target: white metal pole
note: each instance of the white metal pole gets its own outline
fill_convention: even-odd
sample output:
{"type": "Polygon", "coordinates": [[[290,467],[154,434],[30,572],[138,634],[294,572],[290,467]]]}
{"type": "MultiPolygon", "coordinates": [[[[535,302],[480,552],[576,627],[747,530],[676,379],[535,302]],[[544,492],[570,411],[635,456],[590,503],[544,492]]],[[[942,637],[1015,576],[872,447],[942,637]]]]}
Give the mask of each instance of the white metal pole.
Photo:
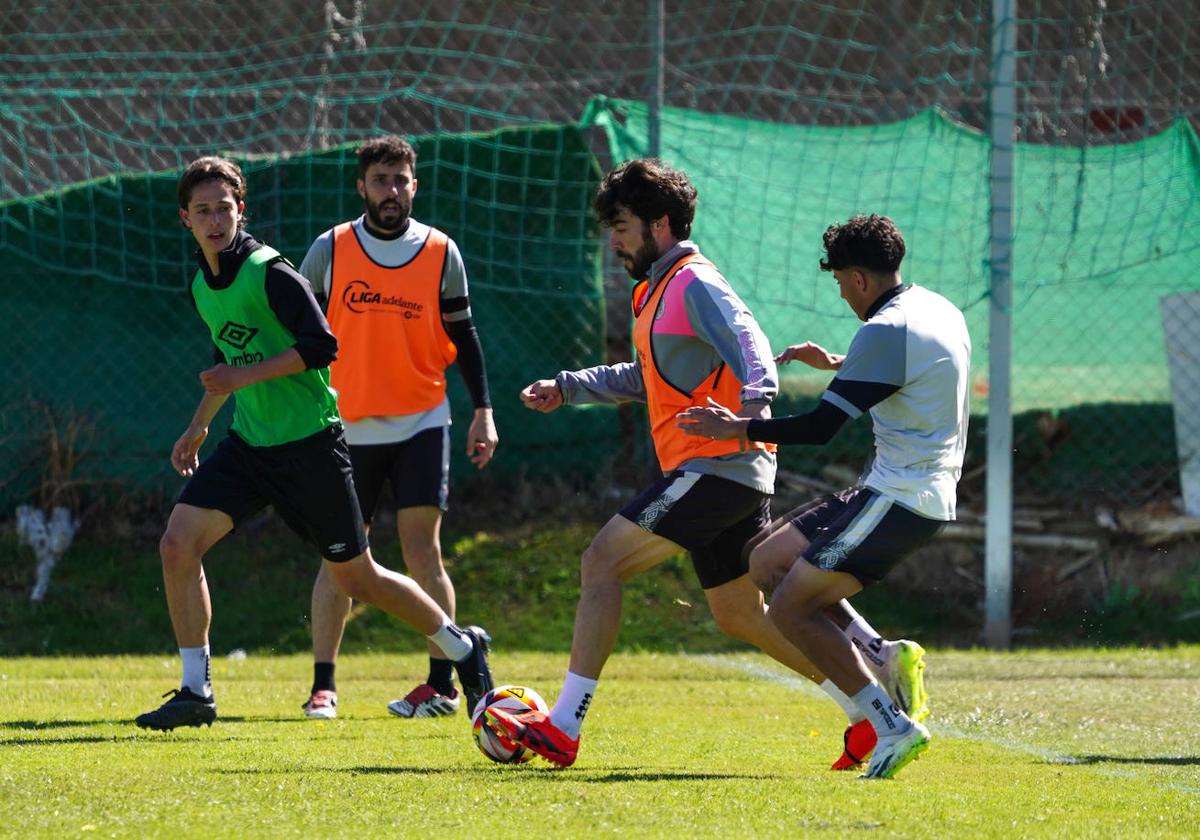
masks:
{"type": "Polygon", "coordinates": [[[1011,388],[1012,358],[1012,268],[1013,228],[1016,44],[1016,0],[993,0],[990,102],[990,256],[989,383],[987,430],[987,507],[985,545],[986,612],[984,634],[988,647],[1003,650],[1011,645],[1012,557],[1012,445],[1013,433],[1011,388]]]}
{"type": "Polygon", "coordinates": [[[648,152],[650,157],[659,157],[661,153],[661,115],[665,92],[665,0],[649,0],[651,23],[651,69],[650,88],[648,100],[648,152]]]}

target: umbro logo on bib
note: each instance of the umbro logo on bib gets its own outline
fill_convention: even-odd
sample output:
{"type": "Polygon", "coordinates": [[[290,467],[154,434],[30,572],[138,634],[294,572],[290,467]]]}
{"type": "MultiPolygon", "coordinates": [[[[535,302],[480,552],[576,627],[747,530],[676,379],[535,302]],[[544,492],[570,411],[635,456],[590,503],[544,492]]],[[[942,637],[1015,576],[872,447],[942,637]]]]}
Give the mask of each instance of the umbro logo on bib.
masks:
{"type": "Polygon", "coordinates": [[[240,350],[245,349],[247,345],[257,334],[259,329],[239,324],[228,320],[218,333],[218,339],[240,350]]]}

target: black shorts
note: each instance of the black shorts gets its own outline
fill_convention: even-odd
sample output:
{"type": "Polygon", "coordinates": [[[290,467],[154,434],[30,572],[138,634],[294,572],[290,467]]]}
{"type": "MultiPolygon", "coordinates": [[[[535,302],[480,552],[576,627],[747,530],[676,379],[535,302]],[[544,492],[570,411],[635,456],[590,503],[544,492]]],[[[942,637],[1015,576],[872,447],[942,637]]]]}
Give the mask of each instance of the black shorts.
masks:
{"type": "Polygon", "coordinates": [[[399,509],[432,505],[445,512],[448,499],[450,448],[449,427],[442,426],[425,430],[402,442],[376,445],[352,445],[350,452],[360,507],[366,524],[371,522],[385,484],[390,482],[394,499],[399,509]]]}
{"type": "Polygon", "coordinates": [[[620,515],[647,531],[674,542],[689,551],[696,574],[702,587],[709,590],[748,574],[748,555],[745,549],[749,540],[770,523],[770,496],[747,486],[720,477],[676,470],[653,484],[620,511],[620,515]]]}
{"type": "Polygon", "coordinates": [[[297,441],[270,447],[252,447],[231,431],[212,454],[203,461],[180,493],[176,503],[223,511],[231,517],[235,528],[270,504],[296,534],[315,545],[326,560],[345,562],[365,552],[368,544],[353,481],[350,458],[340,424],[297,441]]]}
{"type": "Polygon", "coordinates": [[[810,541],[803,558],[818,568],[848,573],[857,578],[864,587],[880,582],[895,564],[919,547],[934,538],[945,526],[946,522],[922,516],[871,489],[856,487],[816,500],[789,513],[784,519],[790,521],[810,541]]]}

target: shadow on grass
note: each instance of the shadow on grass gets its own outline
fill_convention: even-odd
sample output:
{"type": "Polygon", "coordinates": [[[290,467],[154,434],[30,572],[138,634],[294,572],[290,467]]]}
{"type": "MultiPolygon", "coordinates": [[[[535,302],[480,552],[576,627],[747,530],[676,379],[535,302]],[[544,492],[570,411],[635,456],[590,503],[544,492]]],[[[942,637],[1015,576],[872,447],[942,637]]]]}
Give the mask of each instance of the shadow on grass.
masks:
{"type": "Polygon", "coordinates": [[[757,780],[777,779],[781,777],[770,775],[731,773],[712,773],[681,771],[644,770],[628,770],[624,771],[612,772],[606,775],[588,779],[585,781],[600,783],[613,783],[645,781],[697,781],[742,779],[757,780]]]}
{"type": "Polygon", "coordinates": [[[128,720],[94,720],[54,720],[44,721],[26,720],[0,721],[0,729],[13,729],[31,731],[38,731],[78,727],[105,725],[117,725],[132,722],[128,720]]]}
{"type": "MultiPolygon", "coordinates": [[[[562,778],[577,782],[594,783],[652,782],[667,781],[702,781],[744,779],[763,780],[780,778],[769,775],[728,773],[714,773],[626,768],[615,769],[602,775],[593,775],[587,771],[566,771],[546,766],[523,768],[520,774],[525,777],[532,773],[542,777],[562,778]]],[[[495,767],[486,765],[481,767],[459,768],[399,766],[387,767],[357,767],[345,768],[339,771],[356,774],[407,775],[430,775],[470,773],[488,774],[489,778],[494,778],[495,767]]]]}
{"type": "Polygon", "coordinates": [[[1165,756],[1157,757],[1139,757],[1092,755],[1088,756],[1076,756],[1074,764],[1098,764],[1103,763],[1126,764],[1193,766],[1200,766],[1200,757],[1165,756]]]}
{"type": "Polygon", "coordinates": [[[454,773],[470,772],[477,768],[451,768],[435,766],[423,767],[365,767],[333,768],[322,766],[307,766],[260,768],[250,767],[227,769],[221,769],[214,771],[224,775],[293,775],[306,772],[322,773],[335,772],[354,774],[409,775],[436,775],[454,773]]]}
{"type": "Polygon", "coordinates": [[[256,717],[248,718],[237,716],[227,716],[223,714],[219,714],[215,724],[228,723],[261,723],[284,724],[301,724],[311,726],[315,725],[312,721],[306,718],[297,716],[279,717],[256,717]]]}
{"type": "Polygon", "coordinates": [[[71,744],[102,743],[115,743],[123,741],[135,740],[134,736],[126,737],[76,736],[57,738],[30,738],[0,739],[0,747],[21,746],[44,746],[48,747],[71,744]]]}
{"type": "MultiPolygon", "coordinates": [[[[8,721],[0,722],[0,729],[7,728],[29,730],[56,729],[74,727],[133,724],[135,715],[128,718],[114,719],[33,721],[33,720],[8,721]]],[[[314,721],[301,717],[248,717],[233,715],[219,714],[212,726],[216,728],[232,724],[289,724],[315,728],[328,724],[338,727],[343,721],[314,721]]],[[[405,738],[426,739],[448,739],[456,736],[446,733],[405,734],[405,738]]],[[[362,723],[374,720],[391,720],[383,718],[347,718],[343,720],[362,723]]],[[[206,730],[207,726],[192,727],[184,725],[176,728],[180,730],[195,729],[206,730]]]]}
{"type": "Polygon", "coordinates": [[[170,735],[144,732],[140,730],[134,730],[123,734],[116,734],[107,736],[93,735],[54,736],[29,738],[0,738],[0,748],[14,746],[30,746],[53,747],[62,745],[81,744],[169,743],[170,735]]]}
{"type": "MultiPolygon", "coordinates": [[[[133,724],[135,715],[125,718],[118,719],[62,720],[48,720],[44,721],[26,720],[0,721],[0,729],[39,730],[59,729],[75,727],[80,727],[133,724]]],[[[222,715],[217,718],[217,723],[290,722],[294,719],[250,718],[222,715]]],[[[184,729],[190,727],[178,727],[184,729]]]]}
{"type": "MultiPolygon", "coordinates": [[[[89,728],[115,726],[130,727],[129,732],[130,736],[147,734],[148,730],[134,729],[134,717],[120,719],[62,720],[49,720],[45,721],[25,720],[0,721],[0,730],[12,730],[36,732],[45,732],[73,728],[89,728]]],[[[0,745],[71,743],[106,742],[117,740],[124,740],[123,736],[81,736],[17,739],[8,739],[0,738],[0,745]]],[[[243,717],[221,717],[220,723],[231,723],[249,722],[243,717]]],[[[177,728],[182,730],[195,729],[200,730],[205,727],[194,727],[185,726],[177,728]]]]}

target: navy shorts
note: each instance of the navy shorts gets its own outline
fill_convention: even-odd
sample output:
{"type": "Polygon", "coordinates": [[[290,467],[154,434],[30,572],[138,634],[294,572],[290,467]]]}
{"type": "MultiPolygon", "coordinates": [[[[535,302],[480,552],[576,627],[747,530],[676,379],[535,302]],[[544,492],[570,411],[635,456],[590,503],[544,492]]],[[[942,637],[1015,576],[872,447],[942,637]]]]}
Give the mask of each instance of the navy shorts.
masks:
{"type": "Polygon", "coordinates": [[[425,430],[402,442],[385,444],[351,445],[350,453],[359,502],[365,522],[371,523],[385,484],[390,483],[397,508],[432,506],[446,511],[448,504],[450,448],[449,426],[443,426],[425,430]]]}
{"type": "Polygon", "coordinates": [[[299,536],[317,547],[324,558],[337,563],[351,560],[366,551],[368,545],[352,474],[350,457],[341,426],[337,424],[301,440],[275,446],[252,447],[231,431],[212,454],[202,462],[181,491],[176,503],[228,513],[236,528],[269,505],[299,536]]]}
{"type": "Polygon", "coordinates": [[[676,543],[690,553],[694,569],[703,589],[710,589],[732,581],[748,573],[748,554],[745,549],[750,539],[770,523],[770,496],[753,488],[720,477],[676,470],[654,483],[620,511],[620,515],[647,531],[676,543]]]}
{"type": "Polygon", "coordinates": [[[856,487],[816,500],[789,513],[784,519],[794,525],[810,541],[803,558],[817,568],[848,573],[857,578],[864,587],[880,582],[896,563],[933,538],[944,528],[946,522],[922,516],[869,488],[856,487]]]}

